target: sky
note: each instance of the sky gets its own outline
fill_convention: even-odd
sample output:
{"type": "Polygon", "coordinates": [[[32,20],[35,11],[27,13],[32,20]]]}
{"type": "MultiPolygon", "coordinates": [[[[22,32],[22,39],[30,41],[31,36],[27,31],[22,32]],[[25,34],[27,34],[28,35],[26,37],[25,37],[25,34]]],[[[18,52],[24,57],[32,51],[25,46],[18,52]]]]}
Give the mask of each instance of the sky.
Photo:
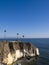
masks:
{"type": "Polygon", "coordinates": [[[6,37],[17,37],[17,33],[19,33],[19,37],[20,37],[24,34],[25,37],[30,38],[49,38],[49,0],[0,0],[0,38],[4,37],[4,36],[6,33],[6,37]],[[5,34],[4,31],[6,28],[6,32],[5,34]]]}

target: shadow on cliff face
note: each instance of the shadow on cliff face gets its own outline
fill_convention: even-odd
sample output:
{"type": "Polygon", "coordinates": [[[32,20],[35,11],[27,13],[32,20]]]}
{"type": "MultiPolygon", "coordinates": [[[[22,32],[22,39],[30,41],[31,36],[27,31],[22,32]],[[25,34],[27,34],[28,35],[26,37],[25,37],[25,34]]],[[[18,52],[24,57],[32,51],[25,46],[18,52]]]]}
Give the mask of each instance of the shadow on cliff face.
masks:
{"type": "Polygon", "coordinates": [[[9,47],[11,54],[14,53],[15,49],[14,51],[13,43],[11,42],[9,42],[9,47]]]}

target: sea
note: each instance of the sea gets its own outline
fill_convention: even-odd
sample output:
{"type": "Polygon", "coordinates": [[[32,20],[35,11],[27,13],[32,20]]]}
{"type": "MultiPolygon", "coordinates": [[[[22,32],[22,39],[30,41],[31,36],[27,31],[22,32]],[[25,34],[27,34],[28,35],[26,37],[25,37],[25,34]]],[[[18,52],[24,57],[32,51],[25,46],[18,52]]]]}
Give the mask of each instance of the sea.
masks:
{"type": "MultiPolygon", "coordinates": [[[[19,41],[25,42],[29,42],[36,46],[39,50],[40,54],[40,56],[36,58],[33,58],[29,60],[24,60],[23,58],[23,62],[21,59],[21,64],[18,65],[49,65],[49,38],[18,38],[19,41]]],[[[0,37],[0,41],[5,41],[3,40],[10,41],[16,41],[18,39],[14,38],[10,38],[2,39],[0,37]]],[[[16,65],[16,64],[15,63],[15,65],[16,65]]]]}

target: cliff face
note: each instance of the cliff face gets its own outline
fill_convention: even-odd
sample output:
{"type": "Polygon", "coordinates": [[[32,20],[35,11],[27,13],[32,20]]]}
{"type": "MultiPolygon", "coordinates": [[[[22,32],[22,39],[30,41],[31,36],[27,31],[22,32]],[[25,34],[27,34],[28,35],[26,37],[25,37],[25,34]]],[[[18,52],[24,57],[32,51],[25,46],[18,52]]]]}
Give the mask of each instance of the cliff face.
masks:
{"type": "Polygon", "coordinates": [[[11,64],[16,61],[20,58],[23,57],[25,57],[32,56],[30,57],[34,56],[39,55],[39,51],[38,48],[37,48],[30,43],[19,42],[15,41],[17,42],[0,42],[0,60],[2,63],[11,64]]]}

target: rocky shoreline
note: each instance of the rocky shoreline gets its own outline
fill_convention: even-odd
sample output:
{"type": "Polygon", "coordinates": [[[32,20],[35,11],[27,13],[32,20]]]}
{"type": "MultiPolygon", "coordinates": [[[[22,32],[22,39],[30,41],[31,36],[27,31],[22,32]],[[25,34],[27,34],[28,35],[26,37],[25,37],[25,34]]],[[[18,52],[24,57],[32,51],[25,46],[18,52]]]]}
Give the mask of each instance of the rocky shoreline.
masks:
{"type": "Polygon", "coordinates": [[[11,42],[5,41],[1,41],[0,44],[0,63],[1,63],[5,64],[10,65],[18,60],[18,59],[23,58],[29,59],[30,57],[39,56],[39,49],[34,46],[33,44],[28,42],[29,43],[17,41],[9,41],[11,42]]]}

